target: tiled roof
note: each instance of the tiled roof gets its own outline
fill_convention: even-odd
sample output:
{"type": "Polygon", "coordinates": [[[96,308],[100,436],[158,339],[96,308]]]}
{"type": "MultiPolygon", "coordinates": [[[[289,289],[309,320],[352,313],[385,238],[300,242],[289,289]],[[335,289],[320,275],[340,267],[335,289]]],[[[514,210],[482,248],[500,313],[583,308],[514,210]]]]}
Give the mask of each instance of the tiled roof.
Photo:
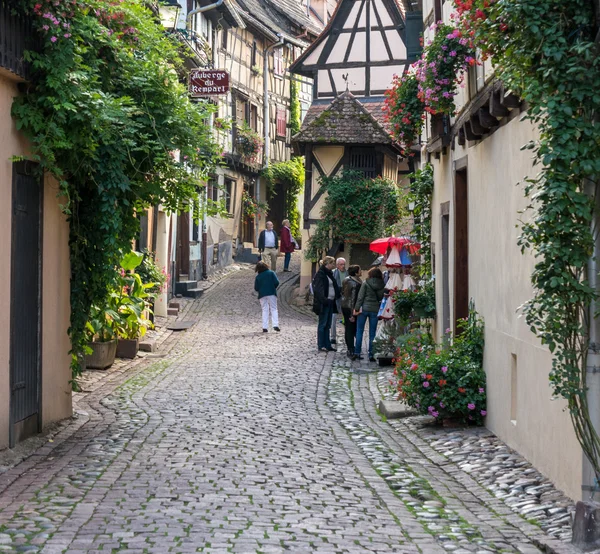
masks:
{"type": "Polygon", "coordinates": [[[306,115],[300,132],[292,138],[299,143],[313,142],[318,143],[389,144],[393,141],[383,124],[383,113],[381,109],[383,102],[370,102],[363,104],[355,97],[350,92],[346,91],[333,100],[330,105],[322,104],[313,104],[306,115]]]}
{"type": "Polygon", "coordinates": [[[317,24],[306,14],[306,10],[300,4],[299,0],[264,0],[282,15],[286,17],[298,26],[306,29],[315,36],[317,36],[323,31],[323,26],[317,24]]]}
{"type": "Polygon", "coordinates": [[[314,35],[320,33],[320,28],[316,27],[313,21],[306,16],[302,19],[302,10],[298,0],[235,0],[242,16],[249,24],[253,25],[266,34],[271,40],[275,40],[277,35],[281,35],[293,43],[308,45],[308,41],[296,39],[291,32],[291,24],[306,28],[314,35]],[[278,8],[276,10],[277,2],[285,1],[286,5],[286,10],[278,8]],[[298,1],[297,10],[292,11],[291,5],[298,1]]]}

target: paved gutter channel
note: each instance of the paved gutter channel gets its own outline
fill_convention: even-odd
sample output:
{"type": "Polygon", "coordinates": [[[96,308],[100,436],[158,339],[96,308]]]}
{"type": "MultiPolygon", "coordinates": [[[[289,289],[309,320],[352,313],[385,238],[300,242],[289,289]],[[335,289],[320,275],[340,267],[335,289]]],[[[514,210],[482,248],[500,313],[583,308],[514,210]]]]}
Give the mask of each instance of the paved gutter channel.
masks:
{"type": "MultiPolygon", "coordinates": [[[[386,394],[381,390],[382,374],[387,384],[391,370],[371,369],[353,367],[341,354],[329,354],[331,370],[326,383],[326,403],[351,441],[361,452],[371,467],[408,512],[416,517],[427,533],[414,537],[407,529],[405,534],[429,552],[434,545],[425,546],[422,541],[427,537],[447,552],[507,552],[527,554],[542,552],[561,554],[572,554],[578,551],[569,545],[569,525],[564,517],[552,532],[563,540],[545,534],[535,519],[527,520],[444,455],[444,433],[437,436],[437,442],[422,436],[415,427],[399,421],[384,422],[375,407],[386,394]]],[[[557,493],[559,515],[567,512],[562,508],[569,500],[557,493]]],[[[365,475],[364,464],[360,471],[365,475]]],[[[402,525],[404,517],[398,517],[402,525]]]]}

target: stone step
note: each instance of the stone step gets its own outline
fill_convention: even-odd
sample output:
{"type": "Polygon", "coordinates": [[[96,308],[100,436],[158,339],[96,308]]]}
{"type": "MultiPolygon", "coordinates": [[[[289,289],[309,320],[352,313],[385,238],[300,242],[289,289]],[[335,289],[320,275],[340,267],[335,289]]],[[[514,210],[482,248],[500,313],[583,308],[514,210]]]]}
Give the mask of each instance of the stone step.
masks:
{"type": "Polygon", "coordinates": [[[176,308],[168,308],[167,311],[168,316],[178,316],[179,312],[180,311],[176,308]]]}
{"type": "Polygon", "coordinates": [[[184,295],[185,291],[192,289],[197,288],[197,281],[185,280],[187,281],[178,281],[176,284],[176,294],[179,294],[184,295]]]}
{"type": "Polygon", "coordinates": [[[199,298],[204,293],[204,289],[200,288],[190,288],[192,289],[187,289],[183,294],[184,297],[193,298],[199,298]]]}

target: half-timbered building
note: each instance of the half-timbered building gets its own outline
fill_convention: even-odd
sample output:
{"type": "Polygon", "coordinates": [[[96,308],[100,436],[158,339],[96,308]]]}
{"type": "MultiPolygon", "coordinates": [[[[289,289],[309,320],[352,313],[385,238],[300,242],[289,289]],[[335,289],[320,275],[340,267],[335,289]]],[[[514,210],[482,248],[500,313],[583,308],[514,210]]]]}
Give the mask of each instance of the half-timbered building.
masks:
{"type": "MultiPolygon", "coordinates": [[[[217,169],[207,185],[207,196],[210,201],[223,203],[228,215],[224,217],[207,217],[205,236],[202,232],[202,222],[195,222],[189,214],[180,214],[177,229],[175,270],[178,292],[195,295],[195,283],[208,274],[231,263],[234,257],[250,253],[265,222],[264,214],[250,213],[247,203],[268,204],[268,215],[277,229],[287,216],[286,195],[282,184],[269,190],[260,174],[267,164],[289,160],[291,155],[290,116],[291,92],[289,66],[319,34],[323,27],[321,17],[327,18],[331,0],[323,0],[316,10],[298,0],[232,0],[217,9],[196,15],[192,22],[194,45],[199,57],[206,56],[205,67],[225,70],[229,75],[230,90],[227,94],[209,99],[219,108],[215,120],[215,132],[223,148],[223,165],[217,169]]],[[[312,98],[312,80],[295,76],[301,110],[306,114],[312,98]]],[[[194,4],[200,6],[211,3],[202,1],[194,4]]]]}
{"type": "MultiPolygon", "coordinates": [[[[419,54],[422,15],[417,6],[410,4],[397,4],[395,0],[341,0],[322,34],[293,65],[291,70],[294,74],[313,79],[313,100],[300,132],[294,139],[298,151],[305,155],[306,173],[304,197],[303,242],[308,241],[319,219],[325,197],[319,185],[322,177],[335,175],[345,168],[352,168],[372,177],[380,175],[398,182],[410,171],[407,161],[400,158],[387,129],[383,109],[385,92],[391,84],[394,74],[402,74],[419,54]]],[[[349,260],[364,264],[368,253],[368,245],[347,245],[342,255],[349,260]]],[[[305,260],[302,267],[301,287],[307,285],[315,269],[315,264],[305,260]]]]}

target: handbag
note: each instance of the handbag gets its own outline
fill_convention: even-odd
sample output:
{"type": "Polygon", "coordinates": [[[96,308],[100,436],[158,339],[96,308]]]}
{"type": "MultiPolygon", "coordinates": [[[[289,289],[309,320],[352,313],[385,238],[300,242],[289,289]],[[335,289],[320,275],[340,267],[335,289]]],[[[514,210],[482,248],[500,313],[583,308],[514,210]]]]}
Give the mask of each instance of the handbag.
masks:
{"type": "Polygon", "coordinates": [[[377,312],[377,317],[380,318],[385,310],[389,297],[385,295],[381,302],[378,313],[377,312]]]}

